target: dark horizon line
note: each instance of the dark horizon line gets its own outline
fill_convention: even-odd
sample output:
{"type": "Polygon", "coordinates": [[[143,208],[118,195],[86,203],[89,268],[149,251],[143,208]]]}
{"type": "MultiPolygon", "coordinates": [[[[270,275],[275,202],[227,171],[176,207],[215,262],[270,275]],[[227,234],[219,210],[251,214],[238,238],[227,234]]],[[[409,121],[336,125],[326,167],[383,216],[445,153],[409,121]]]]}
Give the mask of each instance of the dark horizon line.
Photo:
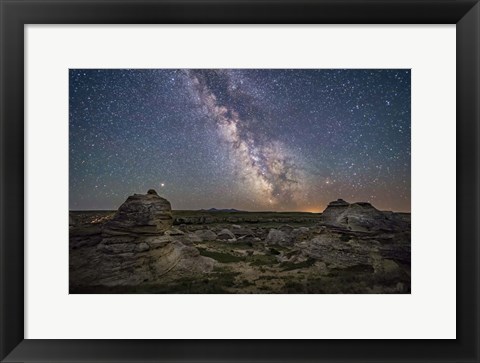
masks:
{"type": "MultiPolygon", "coordinates": [[[[321,212],[299,211],[285,211],[263,210],[258,211],[244,210],[240,210],[232,211],[230,210],[236,208],[226,208],[224,209],[217,209],[218,212],[241,213],[299,213],[322,214],[326,208],[321,212]]],[[[118,210],[118,209],[69,209],[69,212],[93,212],[91,211],[100,212],[114,212],[118,210]]],[[[172,211],[177,211],[204,212],[215,212],[208,209],[201,208],[203,209],[172,209],[172,211]]],[[[411,214],[411,210],[409,211],[403,211],[383,210],[379,209],[379,211],[385,212],[402,213],[406,213],[411,214]]]]}

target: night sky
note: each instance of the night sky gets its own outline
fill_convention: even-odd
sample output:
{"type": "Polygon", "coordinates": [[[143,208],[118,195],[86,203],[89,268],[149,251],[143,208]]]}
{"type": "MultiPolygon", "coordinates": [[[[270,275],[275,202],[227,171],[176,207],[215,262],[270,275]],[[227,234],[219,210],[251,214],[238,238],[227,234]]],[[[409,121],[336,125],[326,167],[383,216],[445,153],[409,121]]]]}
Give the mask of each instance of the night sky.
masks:
{"type": "Polygon", "coordinates": [[[187,70],[163,69],[140,70],[76,69],[69,72],[69,160],[70,210],[117,209],[130,194],[143,193],[152,188],[171,202],[173,209],[234,208],[242,210],[302,211],[321,212],[330,201],[342,198],[350,202],[367,201],[382,210],[410,211],[411,161],[411,91],[410,70],[401,69],[381,70],[279,70],[251,69],[187,70]]]}

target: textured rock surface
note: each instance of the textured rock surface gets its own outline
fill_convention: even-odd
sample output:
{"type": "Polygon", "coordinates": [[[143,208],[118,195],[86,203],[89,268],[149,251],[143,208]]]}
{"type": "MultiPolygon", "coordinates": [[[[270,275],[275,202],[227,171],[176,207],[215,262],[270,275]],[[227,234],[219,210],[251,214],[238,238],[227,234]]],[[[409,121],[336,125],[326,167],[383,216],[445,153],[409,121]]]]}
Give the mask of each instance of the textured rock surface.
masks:
{"type": "Polygon", "coordinates": [[[245,228],[239,227],[241,228],[233,228],[231,232],[232,232],[235,237],[255,237],[255,233],[249,228],[245,228]]]}
{"type": "Polygon", "coordinates": [[[198,230],[194,233],[203,241],[212,241],[216,240],[217,236],[213,231],[209,230],[198,230]]]}
{"type": "Polygon", "coordinates": [[[211,272],[215,264],[214,260],[200,255],[198,249],[190,246],[186,246],[180,242],[170,239],[147,238],[145,242],[127,244],[128,248],[119,244],[109,245],[100,245],[96,248],[85,249],[81,252],[71,256],[70,267],[74,266],[70,271],[70,279],[74,284],[82,286],[118,286],[124,285],[133,286],[145,283],[157,283],[162,281],[187,276],[205,274],[211,272]]]}
{"type": "Polygon", "coordinates": [[[330,202],[326,209],[322,212],[322,219],[325,221],[331,221],[336,220],[337,217],[343,212],[347,209],[350,204],[342,199],[337,199],[339,200],[330,202]]]}
{"type": "Polygon", "coordinates": [[[168,230],[172,226],[173,221],[170,202],[160,196],[153,190],[149,190],[148,194],[136,194],[129,196],[125,202],[121,205],[111,220],[105,224],[103,231],[103,236],[131,235],[135,236],[148,235],[154,235],[162,233],[168,230]]]}
{"type": "Polygon", "coordinates": [[[353,231],[376,231],[380,230],[389,231],[401,231],[409,228],[409,223],[395,213],[379,211],[369,203],[363,202],[359,202],[350,204],[341,199],[330,203],[322,214],[322,219],[323,223],[344,228],[353,231]]]}
{"type": "Polygon", "coordinates": [[[267,245],[274,245],[287,246],[292,244],[292,243],[291,239],[287,233],[282,231],[278,229],[270,229],[270,230],[267,236],[266,241],[267,245]]]}
{"type": "Polygon", "coordinates": [[[219,240],[233,240],[235,239],[235,235],[228,229],[222,229],[218,234],[217,236],[219,240]]]}
{"type": "Polygon", "coordinates": [[[197,274],[206,273],[211,271],[214,265],[214,260],[199,255],[199,251],[193,247],[186,246],[180,242],[174,241],[167,243],[157,243],[152,239],[149,244],[144,241],[137,246],[148,245],[148,249],[143,252],[139,251],[134,255],[109,256],[107,259],[103,258],[103,263],[109,268],[103,269],[104,273],[100,276],[97,282],[102,285],[135,285],[147,281],[153,282],[159,280],[167,274],[178,276],[188,275],[193,272],[197,274]]]}
{"type": "MultiPolygon", "coordinates": [[[[76,223],[70,227],[70,280],[71,292],[116,293],[379,293],[409,293],[411,256],[410,239],[410,214],[379,211],[368,203],[350,203],[340,200],[331,203],[324,214],[287,212],[236,212],[174,211],[173,214],[186,220],[204,220],[199,223],[180,224],[160,232],[138,232],[109,230],[118,213],[111,211],[96,211],[70,212],[76,223]]],[[[133,229],[143,229],[144,223],[137,223],[133,229]]],[[[154,216],[146,215],[143,220],[154,220],[154,216]]]]}
{"type": "Polygon", "coordinates": [[[177,278],[194,274],[202,274],[211,272],[216,262],[210,258],[201,256],[197,248],[191,246],[192,242],[189,236],[180,230],[171,228],[172,222],[170,203],[165,199],[158,196],[155,191],[151,190],[145,195],[136,194],[128,198],[126,202],[122,204],[111,220],[105,223],[100,235],[100,228],[94,229],[99,237],[88,239],[96,242],[83,249],[78,253],[72,253],[70,261],[70,279],[74,285],[83,286],[114,286],[125,285],[132,286],[144,283],[157,283],[165,279],[177,278]]]}

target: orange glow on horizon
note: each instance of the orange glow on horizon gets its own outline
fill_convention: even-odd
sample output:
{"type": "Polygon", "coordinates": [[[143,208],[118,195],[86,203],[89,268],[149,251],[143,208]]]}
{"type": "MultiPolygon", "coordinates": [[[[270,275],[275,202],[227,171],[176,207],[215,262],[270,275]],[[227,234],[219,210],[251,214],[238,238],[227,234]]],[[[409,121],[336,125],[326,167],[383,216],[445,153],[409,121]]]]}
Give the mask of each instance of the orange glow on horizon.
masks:
{"type": "Polygon", "coordinates": [[[316,213],[322,213],[324,211],[325,207],[321,206],[322,207],[313,207],[299,208],[298,212],[299,211],[303,212],[316,213]]]}

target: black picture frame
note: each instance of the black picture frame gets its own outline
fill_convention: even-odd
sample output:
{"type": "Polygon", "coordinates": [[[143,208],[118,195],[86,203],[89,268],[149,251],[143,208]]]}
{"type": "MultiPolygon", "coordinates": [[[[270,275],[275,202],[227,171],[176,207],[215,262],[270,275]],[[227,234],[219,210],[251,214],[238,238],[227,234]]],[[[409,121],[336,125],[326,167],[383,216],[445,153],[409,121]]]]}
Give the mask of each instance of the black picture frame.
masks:
{"type": "Polygon", "coordinates": [[[226,0],[168,1],[150,0],[45,0],[0,0],[1,24],[1,120],[0,124],[1,148],[0,220],[1,226],[0,360],[7,362],[138,362],[142,361],[175,362],[311,362],[315,361],[344,362],[479,362],[479,192],[480,6],[477,0],[320,0],[314,1],[296,0],[226,0]],[[457,339],[453,340],[30,340],[24,339],[24,104],[24,24],[153,24],[157,23],[216,24],[220,23],[273,24],[456,24],[457,97],[456,129],[457,155],[457,208],[456,212],[457,240],[457,339]]]}

